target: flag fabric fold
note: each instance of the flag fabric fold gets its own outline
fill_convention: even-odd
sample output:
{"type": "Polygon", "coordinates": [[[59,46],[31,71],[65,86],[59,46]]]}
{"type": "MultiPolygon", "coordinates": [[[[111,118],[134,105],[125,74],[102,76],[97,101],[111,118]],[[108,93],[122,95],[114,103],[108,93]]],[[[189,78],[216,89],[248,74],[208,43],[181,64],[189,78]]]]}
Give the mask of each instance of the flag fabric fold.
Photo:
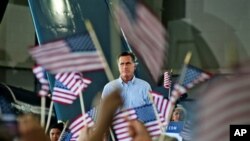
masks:
{"type": "Polygon", "coordinates": [[[66,86],[62,84],[63,83],[57,80],[55,80],[55,84],[53,89],[52,100],[55,102],[63,104],[72,104],[74,100],[78,99],[77,98],[77,95],[76,95],[71,91],[66,86]]]}
{"type": "Polygon", "coordinates": [[[91,82],[91,80],[83,77],[84,76],[80,73],[72,72],[68,72],[70,73],[58,73],[55,77],[57,80],[61,82],[76,95],[78,95],[83,89],[88,87],[88,86],[91,82]]]}
{"type": "Polygon", "coordinates": [[[104,69],[105,65],[104,66],[104,61],[100,54],[96,49],[88,33],[86,34],[76,34],[67,38],[52,42],[47,43],[30,49],[30,53],[33,58],[37,63],[41,65],[47,70],[53,74],[55,74],[63,72],[83,72],[104,69]]]}
{"type": "Polygon", "coordinates": [[[129,10],[124,3],[122,3],[118,6],[116,8],[115,13],[117,21],[125,35],[129,43],[138,56],[141,58],[148,69],[154,81],[157,82],[159,77],[161,74],[161,70],[164,65],[164,60],[166,57],[166,45],[167,43],[165,38],[166,34],[166,31],[164,27],[158,19],[142,4],[138,2],[137,4],[136,2],[135,12],[135,16],[133,17],[132,11],[129,10]]]}
{"type": "Polygon", "coordinates": [[[76,100],[80,93],[81,95],[83,90],[83,89],[88,87],[89,84],[91,84],[91,80],[83,77],[81,73],[78,73],[72,72],[70,73],[59,73],[54,77],[56,78],[54,87],[53,91],[52,100],[59,103],[66,104],[72,104],[74,100],[76,100]]]}

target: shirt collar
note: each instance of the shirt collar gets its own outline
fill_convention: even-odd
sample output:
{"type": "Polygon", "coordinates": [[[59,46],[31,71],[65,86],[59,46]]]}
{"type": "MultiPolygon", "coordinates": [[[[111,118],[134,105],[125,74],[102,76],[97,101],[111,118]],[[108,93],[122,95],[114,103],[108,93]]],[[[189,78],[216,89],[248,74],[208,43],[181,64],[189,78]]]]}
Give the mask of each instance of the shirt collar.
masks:
{"type": "MultiPolygon", "coordinates": [[[[128,81],[128,83],[132,83],[133,84],[134,83],[136,78],[135,77],[134,75],[131,81],[128,81]]],[[[122,85],[123,83],[123,81],[120,76],[118,80],[122,85]]]]}

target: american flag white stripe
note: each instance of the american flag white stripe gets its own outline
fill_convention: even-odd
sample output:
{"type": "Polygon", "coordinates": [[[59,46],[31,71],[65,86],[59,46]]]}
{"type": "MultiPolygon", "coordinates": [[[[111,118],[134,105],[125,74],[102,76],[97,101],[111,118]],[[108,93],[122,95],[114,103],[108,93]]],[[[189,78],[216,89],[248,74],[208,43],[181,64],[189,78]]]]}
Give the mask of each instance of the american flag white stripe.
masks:
{"type": "Polygon", "coordinates": [[[128,41],[136,52],[143,60],[150,72],[155,82],[157,81],[159,76],[161,72],[161,68],[164,64],[165,53],[166,47],[165,49],[166,42],[165,38],[166,32],[163,26],[154,16],[154,15],[149,12],[142,4],[138,3],[136,9],[136,19],[132,22],[132,17],[128,9],[126,9],[125,5],[122,5],[122,7],[116,8],[116,15],[118,22],[125,34],[128,40],[128,41]]]}

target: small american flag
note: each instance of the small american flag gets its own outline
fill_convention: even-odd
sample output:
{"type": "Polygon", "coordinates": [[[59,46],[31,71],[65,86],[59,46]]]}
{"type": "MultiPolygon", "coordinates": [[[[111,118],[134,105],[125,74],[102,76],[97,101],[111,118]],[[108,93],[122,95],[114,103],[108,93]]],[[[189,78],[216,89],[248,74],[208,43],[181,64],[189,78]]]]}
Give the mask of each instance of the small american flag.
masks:
{"type": "Polygon", "coordinates": [[[35,47],[30,50],[32,57],[36,60],[38,64],[42,65],[45,69],[49,71],[53,74],[55,74],[63,72],[80,72],[91,71],[95,70],[104,69],[104,65],[102,57],[100,55],[94,46],[94,45],[89,35],[90,34],[78,34],[61,40],[52,42],[42,45],[39,47],[35,47]]]}
{"type": "Polygon", "coordinates": [[[183,81],[181,82],[179,83],[186,88],[190,89],[191,88],[200,83],[211,78],[212,74],[204,71],[196,67],[191,65],[187,65],[187,67],[183,70],[185,70],[184,73],[180,74],[183,75],[180,77],[183,77],[183,81]]]}
{"type": "Polygon", "coordinates": [[[98,109],[94,108],[93,108],[85,114],[84,115],[80,115],[74,120],[72,122],[69,126],[70,132],[72,133],[72,137],[71,140],[77,140],[78,137],[81,129],[86,126],[86,122],[88,127],[92,127],[94,125],[94,121],[96,114],[97,111],[96,110],[98,109]]]}
{"type": "Polygon", "coordinates": [[[118,23],[124,32],[128,40],[128,41],[132,46],[135,51],[141,58],[147,67],[154,81],[157,82],[159,77],[161,74],[161,70],[164,64],[164,58],[167,58],[166,57],[165,53],[166,49],[165,45],[167,44],[165,37],[166,33],[166,31],[161,23],[145,6],[140,3],[137,3],[135,9],[135,16],[133,19],[132,12],[133,11],[129,11],[128,7],[125,6],[125,2],[116,8],[116,16],[118,23]]]}
{"type": "Polygon", "coordinates": [[[223,76],[213,79],[213,81],[209,83],[208,87],[198,95],[197,100],[197,105],[196,118],[195,116],[196,121],[193,126],[194,131],[196,131],[192,140],[197,141],[213,141],[217,140],[224,141],[229,141],[230,134],[229,129],[230,125],[242,125],[250,123],[250,93],[249,95],[250,89],[250,76],[249,61],[246,67],[240,67],[237,69],[244,69],[245,72],[230,75],[230,77],[226,76],[223,76]]]}
{"type": "Polygon", "coordinates": [[[46,76],[45,71],[41,66],[37,66],[33,68],[33,72],[40,83],[41,85],[41,90],[38,92],[39,96],[47,96],[49,92],[49,81],[48,81],[46,76]]]}
{"type": "Polygon", "coordinates": [[[71,133],[67,131],[66,131],[63,133],[62,133],[61,137],[62,136],[60,141],[71,141],[71,139],[72,133],[71,133]]]}
{"type": "Polygon", "coordinates": [[[152,91],[151,93],[153,98],[153,101],[156,107],[159,112],[159,115],[162,122],[166,121],[165,120],[166,113],[168,104],[169,102],[168,100],[164,98],[164,96],[158,93],[152,91]]]}
{"type": "Polygon", "coordinates": [[[149,133],[150,133],[151,137],[155,137],[160,135],[161,133],[161,131],[160,126],[154,111],[152,104],[149,104],[142,106],[127,110],[123,111],[120,111],[114,118],[113,124],[112,124],[118,141],[130,141],[133,139],[129,136],[128,129],[128,120],[134,119],[138,119],[139,121],[143,122],[149,133]]]}
{"type": "Polygon", "coordinates": [[[75,99],[76,101],[77,95],[75,94],[71,91],[64,85],[59,80],[55,80],[55,83],[52,96],[52,100],[55,102],[65,104],[72,104],[75,99]]]}
{"type": "Polygon", "coordinates": [[[165,89],[167,89],[171,88],[171,78],[169,73],[168,72],[164,72],[164,84],[163,84],[165,89]]]}
{"type": "Polygon", "coordinates": [[[88,86],[92,81],[89,79],[83,77],[81,73],[71,72],[67,73],[60,73],[56,74],[55,78],[63,84],[76,95],[78,95],[83,89],[88,87],[88,86]]]}

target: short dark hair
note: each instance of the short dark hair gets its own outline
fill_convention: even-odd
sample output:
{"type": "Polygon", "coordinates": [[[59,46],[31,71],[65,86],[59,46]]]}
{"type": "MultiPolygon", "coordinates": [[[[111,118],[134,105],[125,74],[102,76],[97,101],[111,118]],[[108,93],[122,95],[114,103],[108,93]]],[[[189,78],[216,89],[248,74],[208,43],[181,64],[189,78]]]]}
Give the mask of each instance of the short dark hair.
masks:
{"type": "Polygon", "coordinates": [[[136,62],[136,58],[134,53],[129,51],[125,51],[127,52],[122,52],[119,56],[118,54],[117,61],[118,61],[120,57],[125,56],[130,56],[131,57],[133,62],[136,62]]]}
{"type": "Polygon", "coordinates": [[[51,129],[55,129],[55,128],[60,130],[61,132],[63,130],[64,126],[64,124],[62,123],[58,123],[53,125],[52,125],[50,129],[51,131],[51,129]]]}

